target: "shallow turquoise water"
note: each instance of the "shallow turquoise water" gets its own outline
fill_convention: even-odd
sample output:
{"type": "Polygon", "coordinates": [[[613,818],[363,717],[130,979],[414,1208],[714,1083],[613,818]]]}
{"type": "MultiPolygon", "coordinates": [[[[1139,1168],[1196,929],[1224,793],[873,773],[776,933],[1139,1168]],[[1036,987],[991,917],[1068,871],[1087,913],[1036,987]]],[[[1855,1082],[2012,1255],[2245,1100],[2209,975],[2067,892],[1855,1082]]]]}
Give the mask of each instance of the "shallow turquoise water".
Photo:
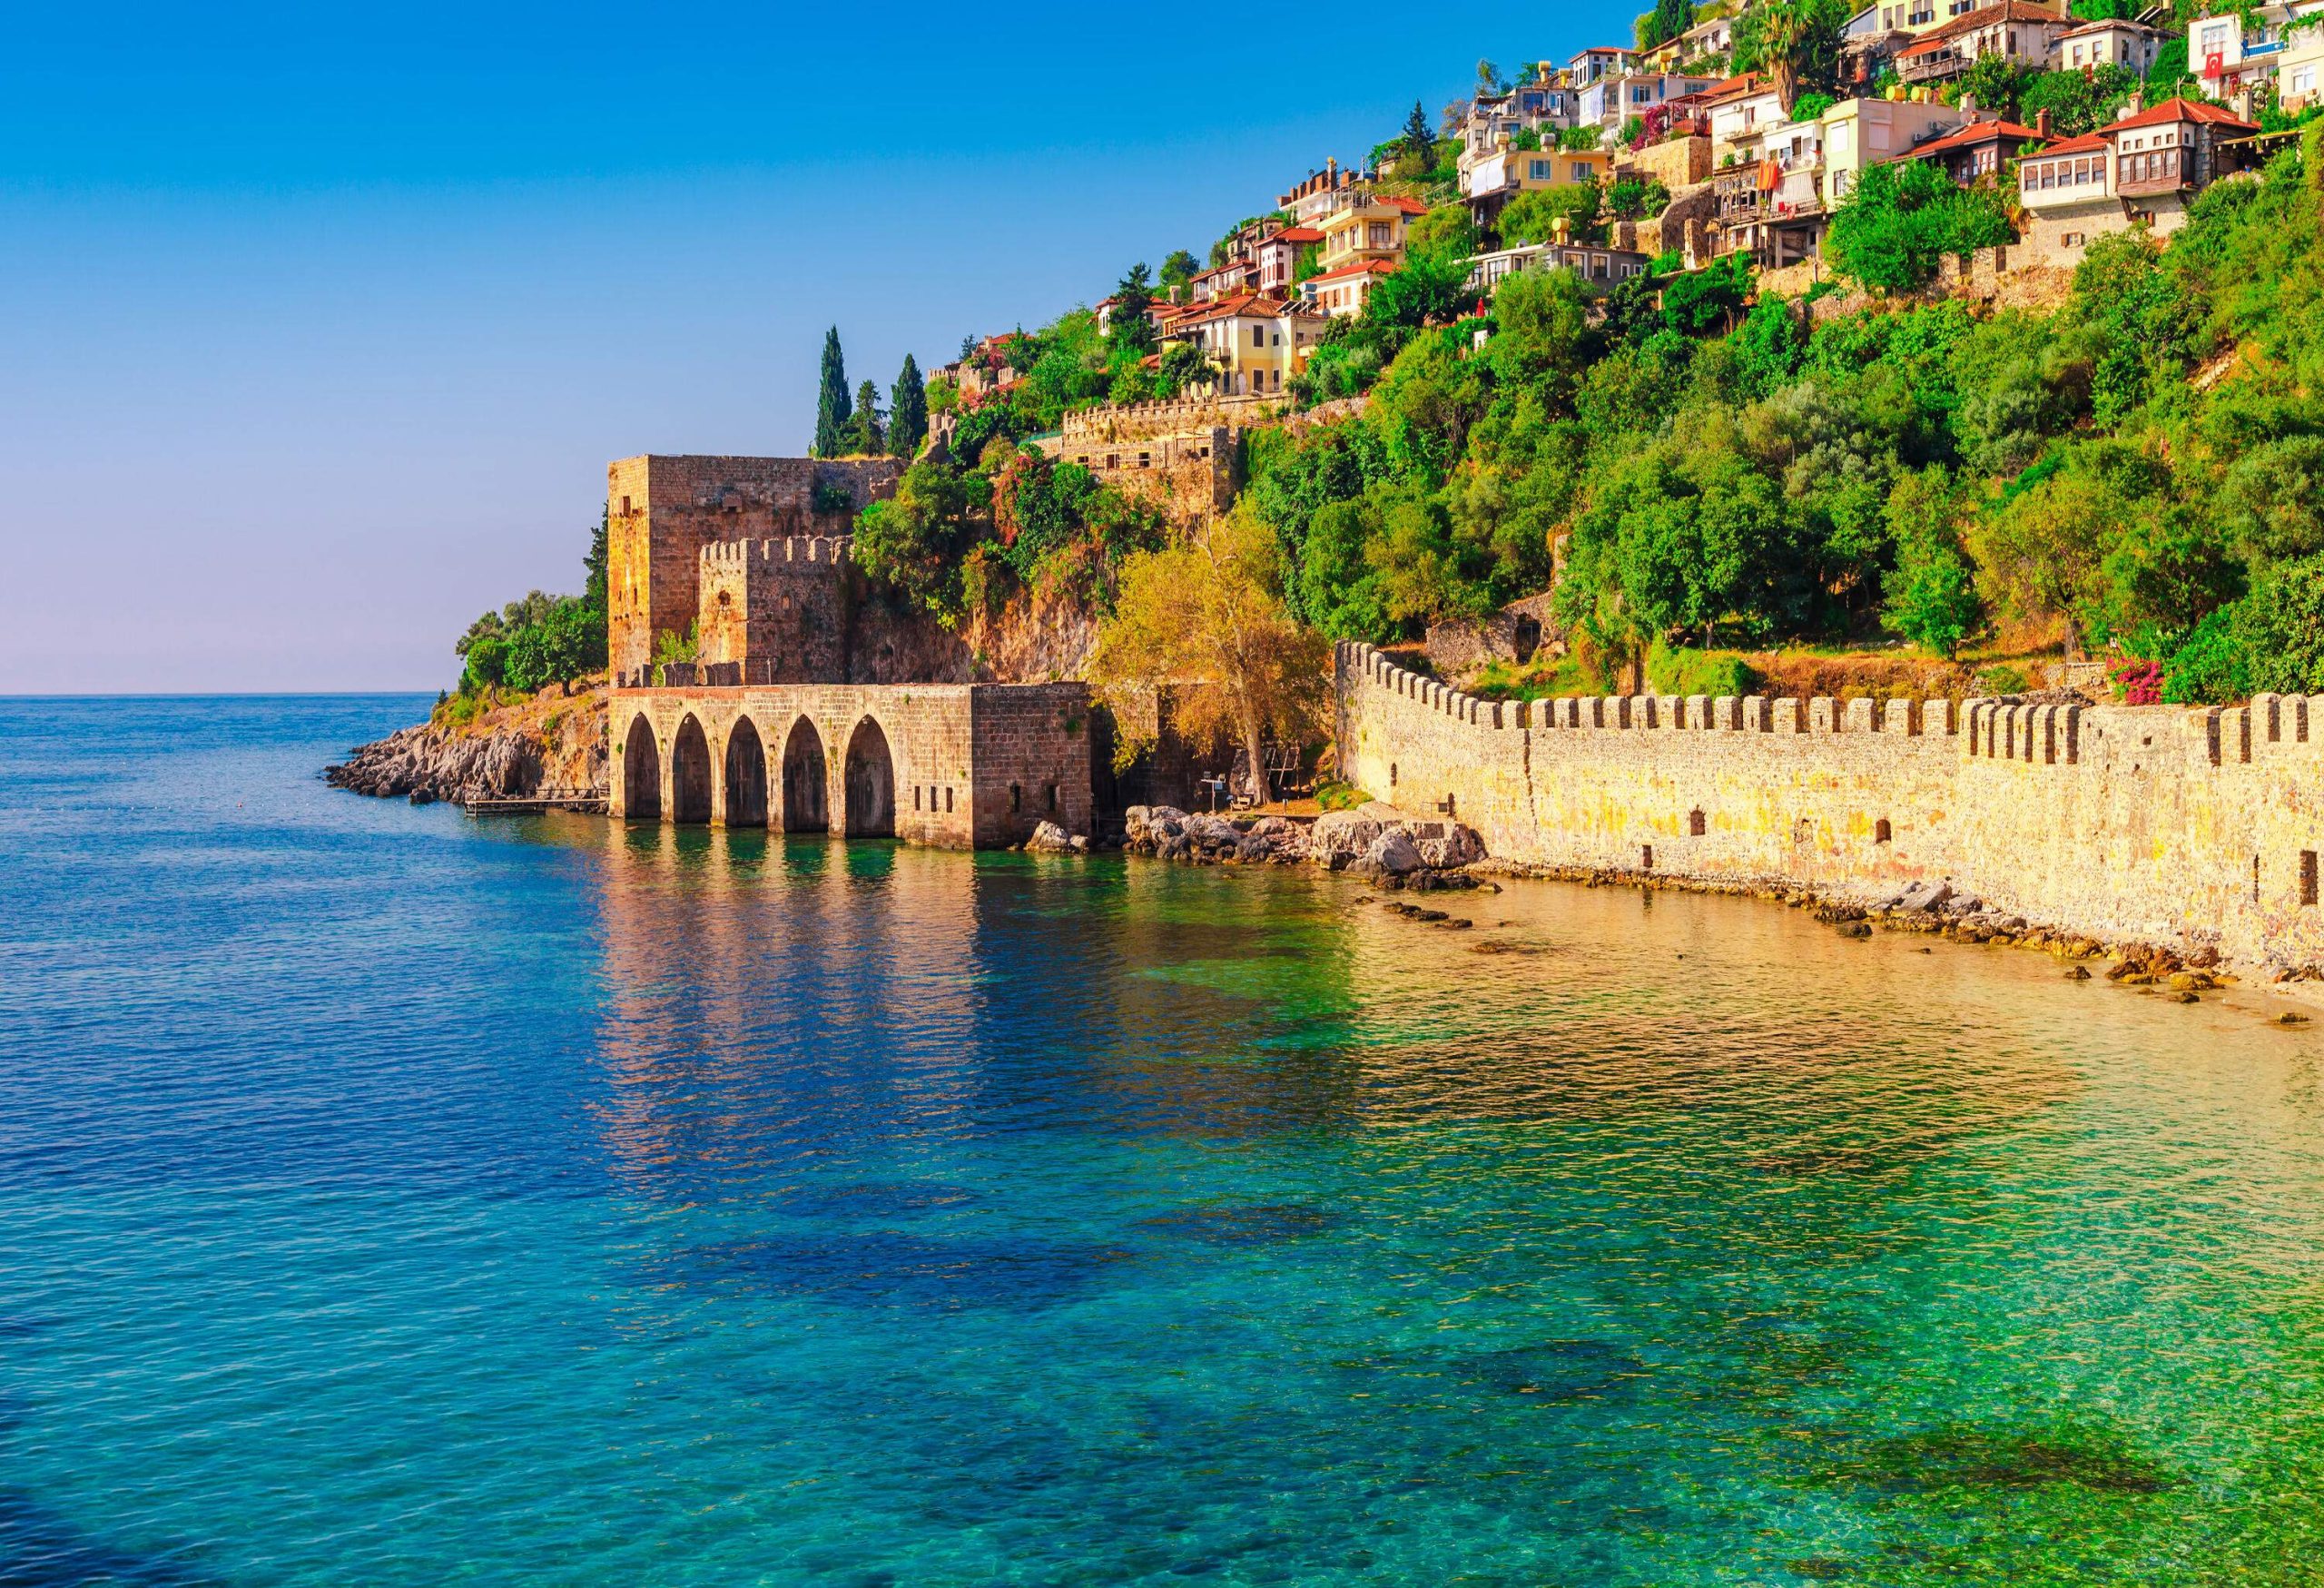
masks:
{"type": "Polygon", "coordinates": [[[1856,945],[1768,905],[1537,884],[1460,902],[1466,934],[1386,918],[1341,879],[630,830],[584,818],[492,823],[328,792],[313,769],[422,703],[418,701],[0,702],[0,1583],[1600,1583],[2317,1582],[2324,1547],[2324,1204],[2316,1037],[2265,1027],[2258,995],[2182,1009],[2101,984],[2066,985],[2046,957],[1882,938],[1856,945]]]}

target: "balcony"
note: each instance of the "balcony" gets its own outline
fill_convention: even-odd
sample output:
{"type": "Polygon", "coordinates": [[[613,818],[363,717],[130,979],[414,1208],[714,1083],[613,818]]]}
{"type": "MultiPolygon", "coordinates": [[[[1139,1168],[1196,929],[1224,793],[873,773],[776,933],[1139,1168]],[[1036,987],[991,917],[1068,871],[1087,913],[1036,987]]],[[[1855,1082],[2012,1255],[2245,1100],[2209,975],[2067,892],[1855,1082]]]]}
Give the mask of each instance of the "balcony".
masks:
{"type": "Polygon", "coordinates": [[[1896,67],[1899,79],[1908,84],[1948,78],[1966,73],[1972,62],[1955,49],[1946,49],[1897,60],[1896,67]]]}

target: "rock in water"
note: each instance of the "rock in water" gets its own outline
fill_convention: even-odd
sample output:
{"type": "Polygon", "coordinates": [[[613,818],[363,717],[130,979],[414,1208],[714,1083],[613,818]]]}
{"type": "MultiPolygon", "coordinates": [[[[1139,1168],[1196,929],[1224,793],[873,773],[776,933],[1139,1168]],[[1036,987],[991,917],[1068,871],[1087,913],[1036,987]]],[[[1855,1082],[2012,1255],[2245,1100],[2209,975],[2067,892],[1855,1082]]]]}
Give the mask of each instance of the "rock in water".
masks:
{"type": "Polygon", "coordinates": [[[1030,837],[1026,842],[1024,847],[1029,851],[1056,853],[1071,853],[1073,847],[1071,836],[1057,824],[1045,820],[1039,823],[1030,837]]]}
{"type": "Polygon", "coordinates": [[[1411,838],[1401,829],[1382,833],[1373,840],[1351,869],[1363,875],[1403,877],[1422,868],[1424,863],[1419,850],[1411,838]]]}

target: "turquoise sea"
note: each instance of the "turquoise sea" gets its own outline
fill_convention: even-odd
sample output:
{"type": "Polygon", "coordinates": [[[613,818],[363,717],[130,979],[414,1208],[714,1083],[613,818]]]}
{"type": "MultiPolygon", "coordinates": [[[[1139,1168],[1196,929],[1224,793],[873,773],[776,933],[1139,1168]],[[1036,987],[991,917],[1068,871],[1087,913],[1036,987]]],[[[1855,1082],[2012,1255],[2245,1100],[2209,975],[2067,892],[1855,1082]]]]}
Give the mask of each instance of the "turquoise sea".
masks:
{"type": "Polygon", "coordinates": [[[316,769],[423,711],[419,698],[0,701],[0,1586],[70,1584],[2217,1583],[2324,1582],[2324,1102],[2314,1031],[2270,1028],[2256,992],[2181,1008],[2102,983],[2068,984],[2048,957],[1886,936],[1857,944],[1766,903],[1538,883],[1456,900],[1465,932],[1388,917],[1344,879],[620,827],[592,818],[487,820],[327,791],[316,769]]]}

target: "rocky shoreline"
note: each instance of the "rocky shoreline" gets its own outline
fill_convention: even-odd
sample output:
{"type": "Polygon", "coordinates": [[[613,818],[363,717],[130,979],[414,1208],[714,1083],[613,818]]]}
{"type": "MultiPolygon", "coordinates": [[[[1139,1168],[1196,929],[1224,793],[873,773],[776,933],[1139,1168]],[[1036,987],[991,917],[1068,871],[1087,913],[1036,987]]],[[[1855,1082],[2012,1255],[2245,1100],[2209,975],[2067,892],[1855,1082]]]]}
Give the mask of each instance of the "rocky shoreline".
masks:
{"type": "Polygon", "coordinates": [[[466,805],[503,801],[542,801],[601,809],[611,791],[602,681],[591,680],[573,695],[553,687],[537,695],[509,696],[468,722],[450,720],[441,709],[429,720],[352,749],[345,762],[327,766],[321,774],[331,786],[374,797],[403,797],[419,805],[440,801],[466,805]]]}
{"type": "Polygon", "coordinates": [[[1222,815],[1187,813],[1169,806],[1133,806],[1127,812],[1124,847],[1128,853],[1194,864],[1314,864],[1365,877],[1386,891],[1474,888],[1479,879],[1467,869],[1486,857],[1482,841],[1476,832],[1458,823],[1420,819],[1375,801],[1355,809],[1327,813],[1310,824],[1278,815],[1222,815]]]}
{"type": "MultiPolygon", "coordinates": [[[[2324,1000],[2324,967],[2309,965],[2274,970],[2263,977],[2241,977],[2211,948],[2187,952],[2136,940],[2109,938],[1989,908],[1979,899],[1935,881],[1874,893],[1821,891],[1771,880],[1694,878],[1637,871],[1525,864],[1487,860],[1472,869],[1482,874],[1578,883],[1586,887],[1617,886],[1755,898],[1809,912],[1843,939],[1869,939],[1876,931],[1935,935],[1964,944],[2025,948],[2047,952],[2065,963],[2064,977],[2072,981],[2094,979],[2086,962],[2112,961],[2099,975],[2108,981],[2185,1002],[2199,1002],[2202,994],[2259,980],[2280,990],[2324,1000]]],[[[2288,1013],[2281,1023],[2305,1024],[2308,1016],[2288,1013]]]]}

